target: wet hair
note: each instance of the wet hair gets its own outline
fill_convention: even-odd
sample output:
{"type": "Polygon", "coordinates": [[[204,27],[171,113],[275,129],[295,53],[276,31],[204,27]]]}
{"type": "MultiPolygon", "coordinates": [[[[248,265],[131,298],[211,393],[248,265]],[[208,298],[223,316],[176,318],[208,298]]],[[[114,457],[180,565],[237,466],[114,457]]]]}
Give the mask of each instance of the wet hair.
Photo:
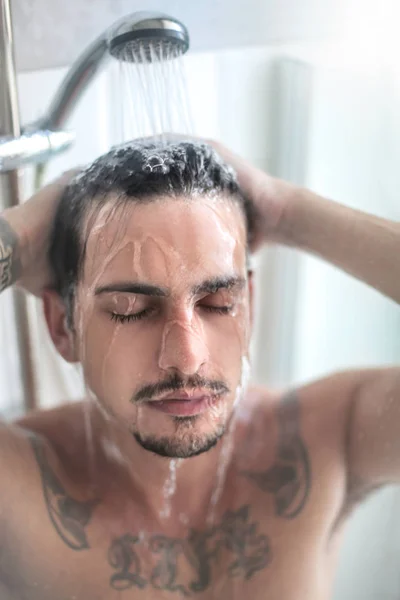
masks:
{"type": "Polygon", "coordinates": [[[81,273],[85,255],[86,242],[83,238],[84,221],[92,209],[99,210],[115,196],[116,205],[130,202],[147,203],[163,197],[179,198],[184,197],[189,199],[199,196],[222,196],[239,203],[246,220],[248,242],[253,232],[254,216],[252,206],[239,188],[234,171],[219,156],[211,146],[195,141],[167,141],[153,138],[145,140],[138,140],[116,147],[96,160],[71,181],[63,193],[55,218],[49,252],[50,263],[55,279],[55,289],[65,301],[69,319],[71,321],[74,291],[81,273]]]}

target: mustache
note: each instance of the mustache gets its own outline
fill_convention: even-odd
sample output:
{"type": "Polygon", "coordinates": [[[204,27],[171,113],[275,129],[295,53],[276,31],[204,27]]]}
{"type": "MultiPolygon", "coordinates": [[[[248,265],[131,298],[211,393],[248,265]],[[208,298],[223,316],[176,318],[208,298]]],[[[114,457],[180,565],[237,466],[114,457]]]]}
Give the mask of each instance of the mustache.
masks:
{"type": "Polygon", "coordinates": [[[205,389],[218,394],[228,393],[230,391],[228,386],[221,380],[212,380],[196,375],[191,376],[185,379],[176,374],[163,381],[143,386],[132,398],[132,402],[140,402],[146,400],[151,400],[162,394],[185,389],[187,390],[200,388],[205,389]]]}

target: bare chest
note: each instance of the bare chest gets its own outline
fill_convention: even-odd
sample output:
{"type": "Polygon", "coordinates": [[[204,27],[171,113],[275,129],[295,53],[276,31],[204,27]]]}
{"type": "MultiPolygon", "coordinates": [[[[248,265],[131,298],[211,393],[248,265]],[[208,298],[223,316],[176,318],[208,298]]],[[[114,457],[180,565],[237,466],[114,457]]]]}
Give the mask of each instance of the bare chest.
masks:
{"type": "Polygon", "coordinates": [[[262,517],[254,506],[244,505],[227,511],[218,523],[201,531],[192,530],[184,537],[177,537],[161,532],[148,535],[142,531],[128,532],[105,541],[96,541],[96,532],[92,532],[90,546],[79,551],[60,547],[57,543],[37,545],[35,552],[23,553],[23,561],[15,588],[17,600],[84,600],[95,599],[104,600],[186,598],[232,600],[236,598],[302,600],[313,598],[321,600],[327,597],[335,556],[335,548],[323,543],[312,523],[299,520],[296,525],[279,522],[275,519],[262,517]]]}
{"type": "MultiPolygon", "coordinates": [[[[345,479],[343,466],[338,459],[334,441],[321,447],[314,435],[315,428],[312,423],[302,431],[293,420],[282,421],[277,442],[271,443],[271,451],[261,453],[259,459],[248,460],[243,449],[243,461],[236,464],[231,470],[212,518],[196,524],[184,520],[173,510],[168,518],[154,526],[146,519],[139,502],[132,508],[136,518],[125,520],[117,506],[111,520],[102,513],[105,503],[79,498],[54,470],[45,453],[35,448],[42,484],[26,506],[35,506],[35,519],[16,534],[8,567],[8,586],[17,600],[105,600],[183,598],[230,600],[247,598],[275,600],[325,600],[328,596],[337,549],[337,535],[333,531],[342,504],[345,479]]],[[[248,456],[255,457],[258,448],[242,444],[248,456]]]]}
{"type": "Polygon", "coordinates": [[[119,522],[117,526],[104,521],[100,508],[49,495],[46,514],[44,510],[35,527],[35,535],[19,541],[18,572],[11,578],[16,600],[105,600],[181,598],[232,600],[236,598],[302,600],[326,600],[335,560],[336,546],[329,538],[336,500],[332,487],[315,486],[307,490],[299,472],[293,481],[285,469],[281,472],[275,465],[272,471],[249,473],[248,477],[224,501],[225,508],[218,510],[211,523],[205,523],[201,526],[170,526],[175,514],[165,520],[165,525],[150,529],[139,516],[136,524],[119,522]]]}

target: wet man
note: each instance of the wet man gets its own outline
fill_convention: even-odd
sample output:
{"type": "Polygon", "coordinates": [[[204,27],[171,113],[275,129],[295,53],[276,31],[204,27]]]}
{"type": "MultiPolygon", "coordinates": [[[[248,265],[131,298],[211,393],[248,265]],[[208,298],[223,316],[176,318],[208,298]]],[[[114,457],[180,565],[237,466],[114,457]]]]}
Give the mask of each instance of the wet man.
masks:
{"type": "Polygon", "coordinates": [[[398,367],[341,372],[284,394],[247,386],[248,354],[252,320],[252,279],[248,255],[266,242],[290,245],[322,257],[395,300],[400,301],[400,225],[353,210],[268,176],[217,144],[175,139],[170,141],[142,140],[116,148],[72,179],[70,174],[44,189],[24,205],[4,212],[0,219],[0,257],[2,290],[15,282],[43,298],[48,330],[59,353],[69,362],[82,364],[88,396],[80,402],[30,414],[17,424],[2,426],[0,466],[3,485],[0,506],[1,547],[0,562],[1,599],[161,599],[164,598],[304,600],[329,598],[343,526],[351,509],[372,490],[400,480],[400,372],[398,367]]]}

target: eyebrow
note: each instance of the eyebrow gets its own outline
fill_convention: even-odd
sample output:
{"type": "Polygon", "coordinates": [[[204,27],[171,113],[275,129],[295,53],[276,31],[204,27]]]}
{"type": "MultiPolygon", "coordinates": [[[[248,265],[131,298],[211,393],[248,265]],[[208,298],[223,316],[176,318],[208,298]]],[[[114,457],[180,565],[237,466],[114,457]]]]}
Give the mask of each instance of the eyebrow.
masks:
{"type": "MultiPolygon", "coordinates": [[[[102,286],[95,288],[95,296],[107,293],[123,293],[138,294],[156,297],[165,297],[169,296],[169,291],[161,287],[143,283],[135,282],[119,282],[102,286]]],[[[204,293],[213,294],[217,292],[221,289],[228,289],[230,290],[235,288],[239,289],[243,288],[246,282],[245,278],[237,276],[227,276],[223,277],[217,277],[206,280],[199,284],[194,286],[191,291],[193,296],[204,293]]]]}
{"type": "Polygon", "coordinates": [[[217,292],[221,289],[242,289],[246,282],[245,278],[238,276],[227,276],[223,277],[217,277],[209,279],[205,281],[200,284],[193,287],[192,290],[193,295],[205,293],[213,294],[217,292]]]}
{"type": "Polygon", "coordinates": [[[120,282],[118,283],[101,286],[95,289],[95,296],[100,295],[104,293],[120,292],[124,293],[139,294],[143,295],[160,297],[164,297],[168,296],[168,291],[163,288],[149,284],[128,282],[120,282]]]}

